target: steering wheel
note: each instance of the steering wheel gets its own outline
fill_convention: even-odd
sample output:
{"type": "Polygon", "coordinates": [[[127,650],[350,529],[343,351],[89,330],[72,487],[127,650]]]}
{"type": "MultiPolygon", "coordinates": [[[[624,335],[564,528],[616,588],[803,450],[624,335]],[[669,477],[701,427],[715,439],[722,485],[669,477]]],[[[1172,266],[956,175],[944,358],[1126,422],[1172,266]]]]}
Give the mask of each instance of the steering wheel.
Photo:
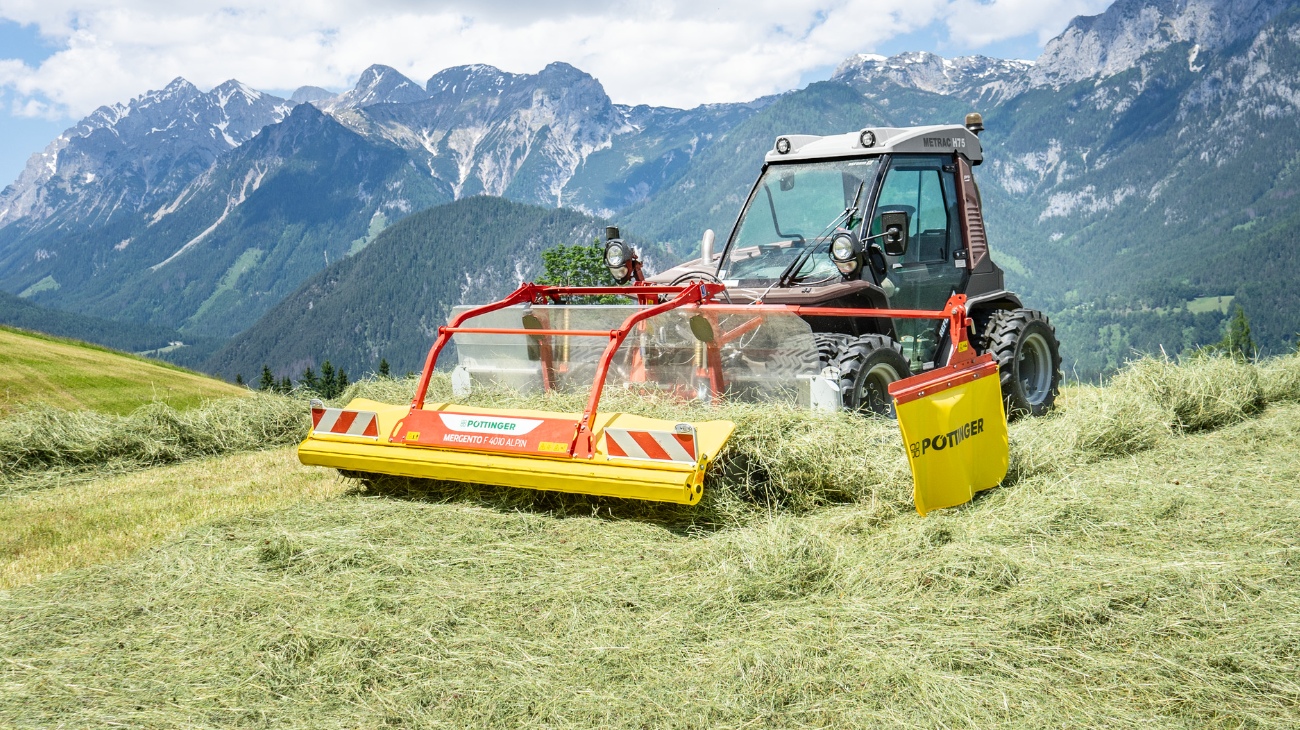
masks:
{"type": "MultiPolygon", "coordinates": [[[[720,278],[713,274],[705,271],[690,271],[676,277],[669,285],[675,286],[694,281],[701,281],[725,285],[720,278]]],[[[725,288],[721,293],[727,304],[733,303],[728,293],[725,288]]]]}

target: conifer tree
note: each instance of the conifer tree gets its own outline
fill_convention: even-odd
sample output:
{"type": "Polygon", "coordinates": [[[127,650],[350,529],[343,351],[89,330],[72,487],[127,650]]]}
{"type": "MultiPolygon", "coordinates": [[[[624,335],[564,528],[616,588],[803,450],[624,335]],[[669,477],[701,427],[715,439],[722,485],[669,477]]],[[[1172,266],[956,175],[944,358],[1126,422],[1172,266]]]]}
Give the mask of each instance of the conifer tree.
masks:
{"type": "Polygon", "coordinates": [[[278,384],[268,366],[264,364],[259,382],[259,389],[263,391],[270,391],[278,389],[278,384]]]}
{"type": "MultiPolygon", "coordinates": [[[[278,391],[287,394],[293,390],[293,385],[291,380],[288,376],[284,376],[282,380],[279,382],[278,391]]],[[[310,373],[310,368],[308,370],[310,373]]]]}
{"type": "Polygon", "coordinates": [[[237,373],[235,379],[235,385],[244,385],[244,381],[242,375],[242,374],[237,373]]]}
{"type": "Polygon", "coordinates": [[[335,391],[336,384],[335,377],[335,370],[329,360],[325,360],[321,366],[319,387],[314,389],[324,398],[329,399],[334,398],[337,394],[335,391]]]}
{"type": "Polygon", "coordinates": [[[332,397],[340,397],[347,388],[349,384],[348,376],[343,368],[339,367],[336,371],[335,380],[335,395],[332,397]]]}
{"type": "Polygon", "coordinates": [[[1214,348],[1235,358],[1244,359],[1255,357],[1257,350],[1252,337],[1250,325],[1243,308],[1239,304],[1227,325],[1227,329],[1223,338],[1214,348]]]}
{"type": "Polygon", "coordinates": [[[382,357],[378,369],[378,376],[386,378],[390,376],[390,367],[388,361],[382,357]]]}
{"type": "Polygon", "coordinates": [[[309,365],[297,383],[307,389],[316,392],[320,392],[320,383],[316,374],[309,365]]]}

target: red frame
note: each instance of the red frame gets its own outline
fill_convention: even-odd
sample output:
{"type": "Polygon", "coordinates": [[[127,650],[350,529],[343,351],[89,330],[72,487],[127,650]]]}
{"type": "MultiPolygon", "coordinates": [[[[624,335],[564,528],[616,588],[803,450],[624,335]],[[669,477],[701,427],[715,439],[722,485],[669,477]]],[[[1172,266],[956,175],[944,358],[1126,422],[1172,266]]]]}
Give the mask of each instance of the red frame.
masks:
{"type": "MultiPolygon", "coordinates": [[[[534,335],[586,337],[609,336],[609,342],[599,362],[587,407],[578,422],[569,447],[568,456],[589,457],[593,454],[592,429],[609,367],[618,349],[637,324],[664,312],[691,305],[697,310],[713,312],[752,312],[759,315],[715,339],[708,348],[711,385],[720,392],[723,385],[717,357],[718,346],[758,326],[765,311],[817,316],[906,319],[949,319],[952,345],[946,368],[957,367],[976,358],[968,343],[968,331],[973,322],[966,316],[966,295],[952,295],[942,311],[810,307],[802,305],[749,304],[743,305],[718,304],[712,300],[727,288],[723,284],[699,281],[680,286],[652,285],[639,282],[631,286],[605,287],[576,287],[548,286],[526,283],[500,301],[470,309],[459,314],[447,325],[439,327],[437,337],[429,352],[411,406],[412,412],[423,409],[429,384],[439,355],[455,333],[534,335]],[[602,295],[636,296],[643,308],[627,317],[618,328],[610,330],[544,330],[521,328],[478,328],[462,326],[465,320],[518,304],[559,302],[562,296],[597,296],[602,295]],[[666,302],[656,302],[660,295],[673,295],[666,302]]],[[[548,382],[547,367],[544,363],[543,374],[548,382]]]]}

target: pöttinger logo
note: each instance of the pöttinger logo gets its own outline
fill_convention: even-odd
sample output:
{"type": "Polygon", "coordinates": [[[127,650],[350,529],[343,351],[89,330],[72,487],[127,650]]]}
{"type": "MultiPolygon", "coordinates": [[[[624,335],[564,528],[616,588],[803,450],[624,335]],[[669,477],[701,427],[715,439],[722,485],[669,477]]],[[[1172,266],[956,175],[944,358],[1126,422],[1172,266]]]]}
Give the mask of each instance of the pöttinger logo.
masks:
{"type": "Polygon", "coordinates": [[[529,433],[542,423],[542,420],[532,419],[510,418],[496,416],[482,415],[439,414],[440,418],[448,429],[459,432],[499,434],[504,435],[523,435],[529,433]]]}
{"type": "Polygon", "coordinates": [[[984,429],[984,419],[980,418],[967,423],[945,434],[939,434],[925,438],[918,442],[914,442],[909,445],[913,458],[918,458],[928,453],[942,451],[947,448],[957,446],[968,438],[983,433],[984,429]]]}

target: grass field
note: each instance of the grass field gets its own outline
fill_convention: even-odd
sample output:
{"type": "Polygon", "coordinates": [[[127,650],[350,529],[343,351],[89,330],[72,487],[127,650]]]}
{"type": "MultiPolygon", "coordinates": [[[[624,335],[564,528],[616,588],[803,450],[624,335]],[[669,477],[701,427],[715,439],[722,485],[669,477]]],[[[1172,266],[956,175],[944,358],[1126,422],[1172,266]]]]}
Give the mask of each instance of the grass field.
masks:
{"type": "Polygon", "coordinates": [[[109,413],[126,413],[145,403],[159,401],[177,408],[193,407],[206,399],[247,393],[245,389],[161,362],[148,360],[88,344],[0,326],[0,416],[24,405],[43,403],[67,409],[87,409],[109,413]]]}
{"type": "Polygon", "coordinates": [[[802,429],[792,417],[755,436],[759,420],[747,421],[712,498],[740,499],[758,476],[779,486],[748,498],[750,509],[714,504],[700,513],[451,485],[391,481],[366,488],[325,471],[298,467],[288,449],[224,456],[86,481],[11,491],[0,508],[0,536],[21,535],[0,550],[0,572],[11,587],[0,591],[0,726],[279,727],[994,727],[1296,727],[1300,722],[1300,386],[1300,360],[1259,367],[1208,360],[1190,369],[1145,362],[1105,389],[1074,388],[1059,416],[1015,425],[1009,483],[963,507],[920,517],[910,510],[899,448],[822,456],[838,466],[824,471],[798,457],[808,435],[855,423],[869,441],[889,425],[833,418],[802,429]]]}

